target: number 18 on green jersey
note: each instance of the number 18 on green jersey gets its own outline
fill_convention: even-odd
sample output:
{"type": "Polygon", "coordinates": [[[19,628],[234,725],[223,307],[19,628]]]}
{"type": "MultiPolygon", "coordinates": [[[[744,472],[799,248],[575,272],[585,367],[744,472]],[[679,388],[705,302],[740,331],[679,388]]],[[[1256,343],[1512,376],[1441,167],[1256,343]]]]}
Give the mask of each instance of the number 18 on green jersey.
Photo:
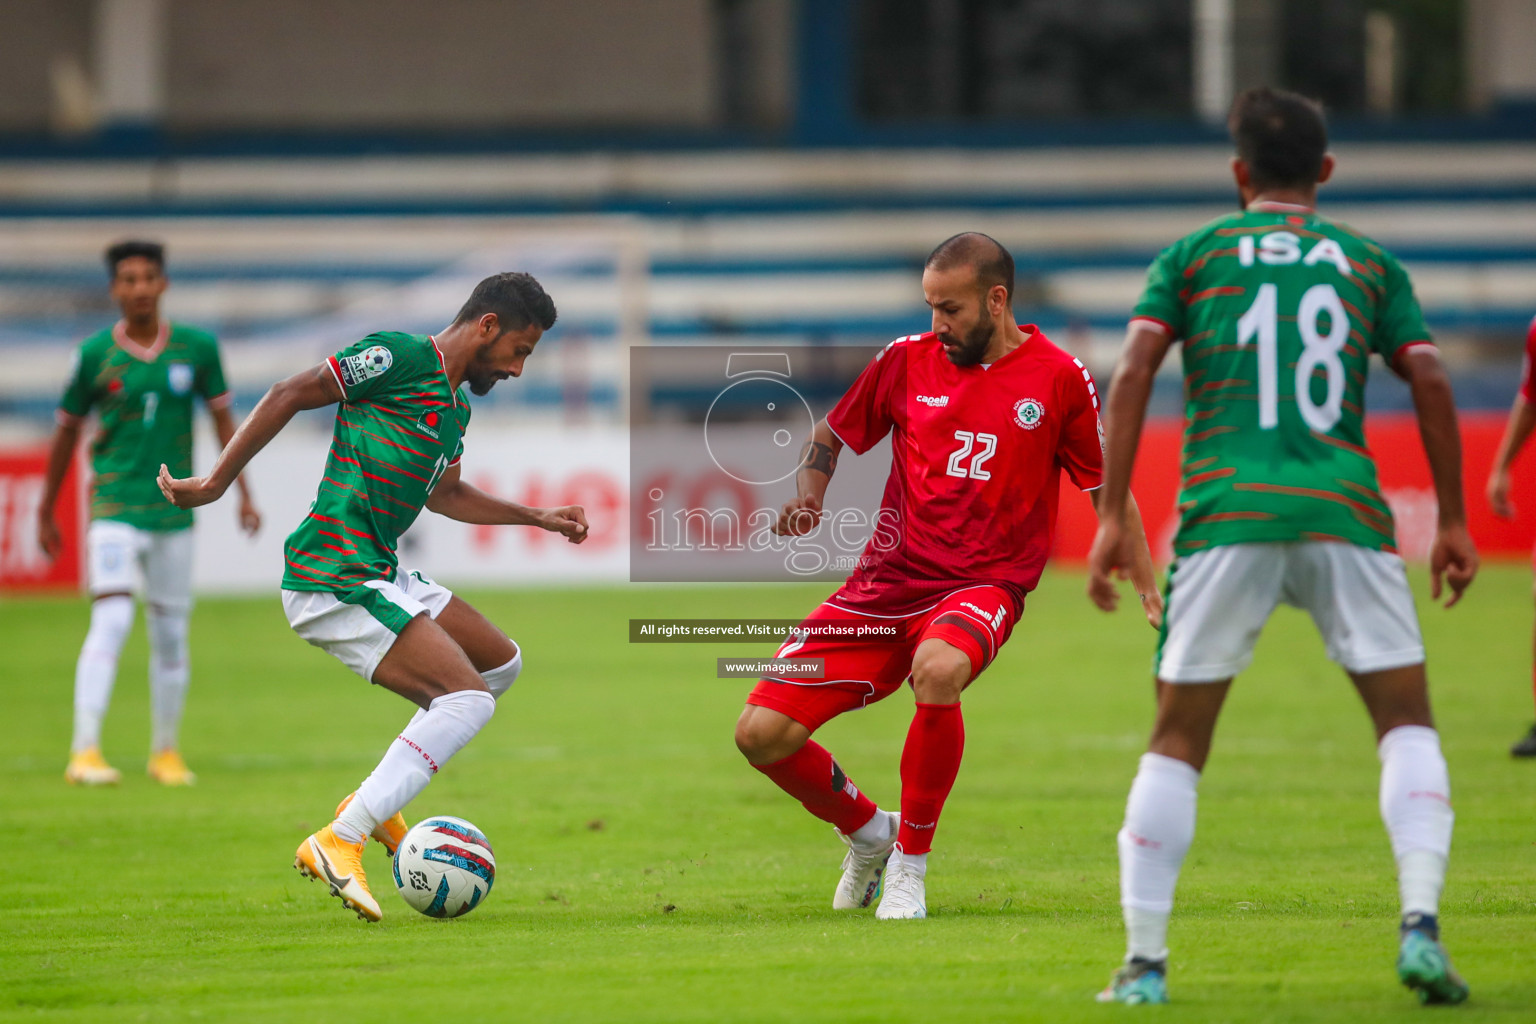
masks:
{"type": "Polygon", "coordinates": [[[1300,207],[1262,205],[1216,220],[1169,247],[1154,262],[1133,318],[1154,321],[1182,342],[1185,400],[1180,529],[1173,545],[1179,555],[1227,543],[1338,541],[1391,552],[1396,546],[1392,515],[1378,487],[1376,469],[1364,437],[1364,392],[1370,354],[1377,353],[1390,365],[1407,347],[1432,342],[1407,274],[1393,256],[1369,239],[1300,207]]]}

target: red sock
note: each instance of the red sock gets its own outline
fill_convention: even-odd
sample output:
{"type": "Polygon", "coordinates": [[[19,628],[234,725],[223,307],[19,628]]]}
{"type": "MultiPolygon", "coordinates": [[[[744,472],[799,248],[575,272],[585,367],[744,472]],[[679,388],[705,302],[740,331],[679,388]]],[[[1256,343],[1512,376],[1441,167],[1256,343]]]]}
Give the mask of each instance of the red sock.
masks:
{"type": "Polygon", "coordinates": [[[898,844],[904,853],[916,855],[929,853],[940,814],[957,776],[964,748],[964,727],[960,703],[942,705],[918,703],[901,758],[901,822],[898,834],[898,844]]]}
{"type": "Polygon", "coordinates": [[[877,805],[854,786],[826,749],[809,740],[800,750],[786,758],[770,764],[754,766],[787,793],[798,800],[815,816],[834,825],[846,834],[851,833],[869,822],[877,810],[877,805]]]}

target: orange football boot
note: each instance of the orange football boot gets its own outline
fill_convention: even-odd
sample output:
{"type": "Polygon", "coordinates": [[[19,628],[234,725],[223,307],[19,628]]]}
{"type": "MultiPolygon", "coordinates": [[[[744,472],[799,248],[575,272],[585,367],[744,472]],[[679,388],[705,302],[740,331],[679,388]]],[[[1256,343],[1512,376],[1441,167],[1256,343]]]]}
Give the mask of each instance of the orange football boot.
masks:
{"type": "Polygon", "coordinates": [[[196,780],[196,775],[187,766],[177,750],[169,748],[152,755],[148,763],[147,772],[150,778],[166,786],[192,786],[196,780]]]}
{"type": "Polygon", "coordinates": [[[369,889],[361,860],[364,843],[351,844],[342,841],[328,825],[302,842],[295,855],[295,868],[306,877],[320,879],[328,884],[331,894],[340,898],[345,906],[355,911],[360,919],[371,922],[381,921],[382,911],[369,889]]]}
{"type": "Polygon", "coordinates": [[[92,747],[72,754],[65,773],[65,780],[72,785],[98,786],[118,784],[121,780],[121,773],[107,763],[97,747],[92,747]]]}

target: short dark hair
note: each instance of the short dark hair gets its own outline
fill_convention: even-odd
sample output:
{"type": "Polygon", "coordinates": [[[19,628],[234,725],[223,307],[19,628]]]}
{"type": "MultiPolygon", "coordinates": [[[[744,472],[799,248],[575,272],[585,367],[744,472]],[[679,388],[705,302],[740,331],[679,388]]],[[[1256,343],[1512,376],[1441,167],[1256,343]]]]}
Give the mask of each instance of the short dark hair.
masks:
{"type": "Polygon", "coordinates": [[[110,278],[115,278],[119,264],[125,259],[140,257],[150,260],[163,272],[165,266],[164,247],[163,243],[139,239],[130,239],[115,242],[106,249],[104,256],[110,278]]]}
{"type": "Polygon", "coordinates": [[[556,321],[557,313],[554,303],[537,280],[527,273],[509,272],[490,276],[479,282],[455,319],[455,323],[474,321],[488,313],[495,313],[503,332],[510,330],[522,330],[536,323],[543,330],[549,330],[556,321]]]}
{"type": "Polygon", "coordinates": [[[999,284],[1004,287],[1010,303],[1013,295],[1015,267],[1011,254],[993,238],[978,232],[965,232],[950,237],[936,247],[924,262],[924,267],[944,271],[963,266],[973,267],[984,294],[999,284]]]}
{"type": "Polygon", "coordinates": [[[1259,188],[1311,188],[1317,184],[1328,145],[1327,132],[1323,108],[1319,103],[1296,93],[1262,87],[1247,90],[1237,96],[1230,111],[1228,128],[1238,156],[1248,166],[1251,184],[1259,188]]]}

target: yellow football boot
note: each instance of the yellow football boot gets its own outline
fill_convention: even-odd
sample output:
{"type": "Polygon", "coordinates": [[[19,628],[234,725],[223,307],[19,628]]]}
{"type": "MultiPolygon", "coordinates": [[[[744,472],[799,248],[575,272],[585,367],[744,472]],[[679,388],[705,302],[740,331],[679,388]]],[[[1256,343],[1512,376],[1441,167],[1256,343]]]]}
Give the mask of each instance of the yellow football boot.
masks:
{"type": "MultiPolygon", "coordinates": [[[[397,812],[394,816],[376,826],[371,833],[371,837],[382,845],[388,854],[392,857],[408,830],[408,826],[402,814],[397,812]]],[[[336,809],[335,817],[339,818],[344,810],[356,795],[355,791],[342,800],[336,809]]]]}
{"type": "Polygon", "coordinates": [[[166,786],[192,786],[195,782],[196,776],[187,766],[178,751],[174,749],[166,749],[152,755],[148,762],[147,771],[150,778],[166,786]]]}
{"type": "Polygon", "coordinates": [[[364,843],[351,844],[342,841],[328,825],[302,842],[295,855],[295,868],[305,877],[321,879],[328,884],[331,894],[340,898],[345,906],[355,911],[360,919],[377,923],[382,917],[381,909],[369,890],[361,859],[364,843]]]}
{"type": "Polygon", "coordinates": [[[98,748],[93,747],[72,754],[65,773],[65,780],[72,785],[99,786],[119,784],[122,774],[106,762],[98,748]]]}

